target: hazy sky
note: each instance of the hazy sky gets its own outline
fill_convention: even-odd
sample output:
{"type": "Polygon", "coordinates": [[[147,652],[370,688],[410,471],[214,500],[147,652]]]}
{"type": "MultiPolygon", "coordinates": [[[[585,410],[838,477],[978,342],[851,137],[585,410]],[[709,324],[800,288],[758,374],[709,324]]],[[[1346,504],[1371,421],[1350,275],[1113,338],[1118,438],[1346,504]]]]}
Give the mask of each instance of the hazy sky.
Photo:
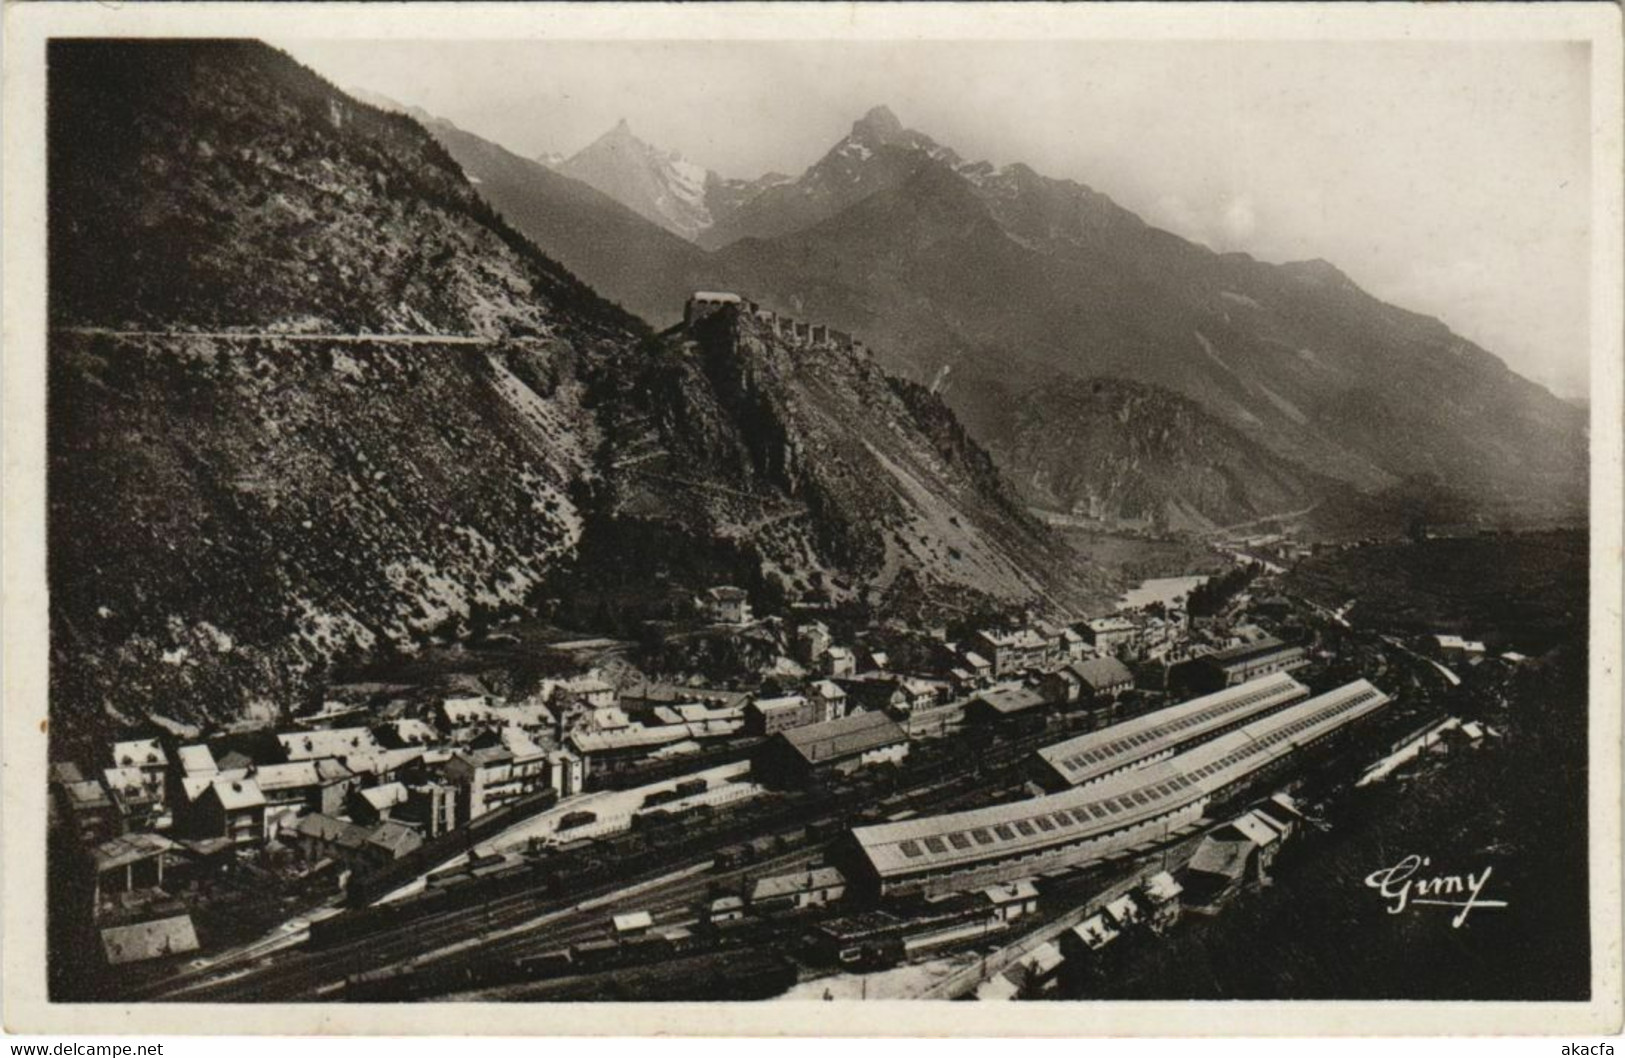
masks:
{"type": "Polygon", "coordinates": [[[1087,183],[1154,223],[1222,250],[1243,250],[1270,261],[1326,257],[1378,297],[1433,315],[1563,396],[1585,393],[1588,373],[1590,156],[1589,45],[1554,43],[863,42],[859,43],[667,42],[276,42],[342,87],[368,89],[430,111],[522,154],[576,151],[624,117],[637,135],[730,177],[800,171],[820,157],[869,106],[885,102],[902,120],[973,160],[1024,161],[1043,174],[1087,183]]]}

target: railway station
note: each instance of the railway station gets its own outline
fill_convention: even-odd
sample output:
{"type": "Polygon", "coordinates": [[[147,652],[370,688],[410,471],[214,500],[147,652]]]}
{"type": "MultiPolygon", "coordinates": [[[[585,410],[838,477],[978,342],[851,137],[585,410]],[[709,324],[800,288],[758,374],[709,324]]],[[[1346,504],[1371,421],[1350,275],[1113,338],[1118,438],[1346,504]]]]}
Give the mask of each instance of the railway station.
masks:
{"type": "Polygon", "coordinates": [[[1260,718],[1170,758],[1062,792],[993,807],[854,828],[845,849],[854,886],[882,897],[962,891],[1099,862],[1161,843],[1197,828],[1211,805],[1223,804],[1296,754],[1388,704],[1391,699],[1367,681],[1358,680],[1260,718]]]}

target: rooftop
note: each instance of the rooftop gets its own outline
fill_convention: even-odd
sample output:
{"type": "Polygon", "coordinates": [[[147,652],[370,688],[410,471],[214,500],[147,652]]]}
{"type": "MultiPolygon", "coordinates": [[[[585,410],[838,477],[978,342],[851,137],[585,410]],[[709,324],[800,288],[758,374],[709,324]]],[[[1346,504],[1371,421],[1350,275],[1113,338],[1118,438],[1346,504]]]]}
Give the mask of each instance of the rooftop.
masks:
{"type": "Polygon", "coordinates": [[[277,735],[278,740],[290,761],[312,760],[327,757],[345,758],[349,756],[379,752],[382,748],[366,727],[318,729],[298,733],[277,735]]]}
{"type": "Polygon", "coordinates": [[[152,833],[133,833],[114,838],[96,846],[92,853],[97,872],[104,872],[157,857],[173,850],[176,846],[168,838],[152,833]]]}
{"type": "Polygon", "coordinates": [[[818,867],[810,870],[760,878],[753,882],[751,890],[751,902],[842,886],[846,883],[844,877],[835,867],[818,867]]]}
{"type": "Polygon", "coordinates": [[[1384,706],[1390,699],[1366,681],[1359,680],[1260,719],[1159,763],[1135,768],[1056,794],[965,811],[855,828],[851,833],[875,870],[883,877],[935,871],[984,860],[1021,856],[1149,821],[1198,803],[1336,728],[1384,706]]]}
{"type": "Polygon", "coordinates": [[[1115,658],[1104,657],[1090,659],[1070,664],[1067,668],[1094,688],[1110,687],[1133,682],[1133,677],[1128,668],[1115,658]]]}
{"type": "Polygon", "coordinates": [[[1065,781],[1078,786],[1217,729],[1308,697],[1308,689],[1286,673],[1275,673],[1091,732],[1039,750],[1038,755],[1065,781]]]}
{"type": "Polygon", "coordinates": [[[228,811],[240,810],[265,806],[265,799],[260,786],[252,779],[246,778],[215,778],[211,784],[211,788],[223,808],[228,811]]]}
{"type": "Polygon", "coordinates": [[[1274,637],[1267,637],[1256,642],[1243,644],[1218,651],[1208,656],[1205,660],[1223,667],[1238,666],[1273,654],[1296,650],[1301,653],[1302,647],[1285,643],[1274,637]]]}
{"type": "Polygon", "coordinates": [[[112,757],[116,767],[130,767],[155,766],[167,763],[163,751],[155,739],[142,739],[115,742],[112,749],[112,757]]]}
{"type": "Polygon", "coordinates": [[[207,745],[197,744],[180,747],[176,752],[182,772],[187,775],[212,775],[219,770],[212,753],[207,745]]]}
{"type": "Polygon", "coordinates": [[[101,931],[101,941],[108,964],[118,965],[196,951],[200,945],[191,919],[188,914],[129,925],[111,927],[101,931]]]}
{"type": "Polygon", "coordinates": [[[1007,685],[988,689],[979,693],[974,700],[980,700],[1000,714],[1008,715],[1047,705],[1047,698],[1039,690],[1017,685],[1007,685]]]}
{"type": "Polygon", "coordinates": [[[884,713],[871,712],[855,714],[825,722],[807,725],[779,732],[777,737],[782,738],[808,763],[816,763],[844,758],[882,747],[908,741],[906,733],[884,713]]]}

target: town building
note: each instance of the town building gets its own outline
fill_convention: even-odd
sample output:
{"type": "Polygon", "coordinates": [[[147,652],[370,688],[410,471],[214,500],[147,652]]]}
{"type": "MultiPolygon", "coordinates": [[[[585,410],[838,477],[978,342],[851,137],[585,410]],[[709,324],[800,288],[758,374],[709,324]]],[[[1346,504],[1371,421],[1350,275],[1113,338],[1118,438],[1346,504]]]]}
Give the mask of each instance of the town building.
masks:
{"type": "Polygon", "coordinates": [[[328,858],[359,874],[367,873],[410,853],[422,845],[422,837],[414,828],[396,821],[385,821],[373,829],[323,814],[316,813],[300,818],[294,832],[304,857],[313,862],[328,858]]]}
{"type": "Polygon", "coordinates": [[[427,838],[435,838],[457,827],[457,802],[459,788],[452,783],[431,780],[416,783],[406,788],[407,796],[404,802],[393,809],[393,817],[415,828],[427,838]]]}
{"type": "Polygon", "coordinates": [[[1069,667],[1082,681],[1084,694],[1097,698],[1114,698],[1133,687],[1134,676],[1125,665],[1114,657],[1106,656],[1077,662],[1069,667]]]}
{"type": "Polygon", "coordinates": [[[1097,654],[1116,654],[1126,649],[1132,649],[1140,636],[1138,624],[1123,616],[1114,615],[1088,620],[1078,631],[1097,654]]]}
{"type": "Polygon", "coordinates": [[[157,774],[161,779],[168,768],[168,758],[157,740],[151,738],[120,741],[113,744],[111,754],[114,768],[135,768],[150,774],[157,774]]]}
{"type": "Polygon", "coordinates": [[[460,750],[444,765],[443,772],[447,779],[459,787],[457,802],[461,823],[465,823],[519,797],[525,792],[523,779],[515,774],[513,754],[501,746],[490,746],[479,749],[460,750]]]}
{"type": "Polygon", "coordinates": [[[1447,657],[1478,657],[1485,655],[1486,649],[1484,642],[1468,640],[1458,635],[1448,634],[1432,635],[1434,649],[1439,655],[1447,657]]]}
{"type": "Polygon", "coordinates": [[[745,912],[744,898],[736,895],[728,895],[715,898],[706,906],[706,921],[715,924],[743,919],[745,912]]]}
{"type": "Polygon", "coordinates": [[[1001,678],[1029,670],[1045,669],[1055,660],[1055,643],[1031,629],[1023,628],[1011,631],[979,630],[974,634],[975,651],[990,660],[992,677],[1001,678]]]}
{"type": "Polygon", "coordinates": [[[588,770],[586,757],[566,749],[558,749],[550,752],[548,758],[549,786],[562,798],[576,795],[584,791],[588,770]]]}
{"type": "Polygon", "coordinates": [[[794,649],[796,660],[805,666],[811,667],[817,665],[833,644],[832,637],[827,626],[822,621],[811,621],[800,624],[795,632],[794,649]]]}
{"type": "MultiPolygon", "coordinates": [[[[273,812],[286,808],[317,810],[321,807],[323,784],[318,759],[308,759],[289,763],[269,765],[248,769],[246,775],[255,781],[263,795],[268,811],[273,812]]],[[[321,758],[331,763],[343,767],[336,758],[321,758]]]]}
{"type": "Polygon", "coordinates": [[[752,774],[768,785],[781,786],[801,785],[831,773],[849,773],[861,768],[886,763],[897,763],[906,757],[909,748],[908,735],[884,713],[872,712],[855,714],[830,721],[782,730],[756,750],[752,762],[752,774]]]}
{"type": "Polygon", "coordinates": [[[784,696],[756,699],[747,706],[745,712],[745,729],[748,733],[765,736],[770,736],[784,730],[822,721],[825,705],[820,701],[816,702],[803,695],[784,696]]]}

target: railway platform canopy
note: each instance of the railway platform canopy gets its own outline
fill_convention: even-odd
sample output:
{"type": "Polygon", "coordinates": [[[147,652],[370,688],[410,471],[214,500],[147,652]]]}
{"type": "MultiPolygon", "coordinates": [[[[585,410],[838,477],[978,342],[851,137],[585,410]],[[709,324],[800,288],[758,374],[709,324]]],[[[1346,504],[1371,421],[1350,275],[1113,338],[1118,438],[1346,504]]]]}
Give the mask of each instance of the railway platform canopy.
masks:
{"type": "Polygon", "coordinates": [[[1390,697],[1363,679],[1274,712],[1170,758],[1057,793],[984,808],[856,828],[851,835],[867,867],[886,886],[887,880],[963,871],[1004,860],[1030,859],[1072,846],[1083,859],[1102,858],[1149,839],[1161,820],[1172,828],[1198,816],[1213,797],[1231,791],[1271,765],[1388,704],[1390,697]]]}
{"type": "Polygon", "coordinates": [[[1274,673],[1061,742],[1037,751],[1048,776],[1056,785],[1081,786],[1174,751],[1309,697],[1309,690],[1287,673],[1274,673]]]}

